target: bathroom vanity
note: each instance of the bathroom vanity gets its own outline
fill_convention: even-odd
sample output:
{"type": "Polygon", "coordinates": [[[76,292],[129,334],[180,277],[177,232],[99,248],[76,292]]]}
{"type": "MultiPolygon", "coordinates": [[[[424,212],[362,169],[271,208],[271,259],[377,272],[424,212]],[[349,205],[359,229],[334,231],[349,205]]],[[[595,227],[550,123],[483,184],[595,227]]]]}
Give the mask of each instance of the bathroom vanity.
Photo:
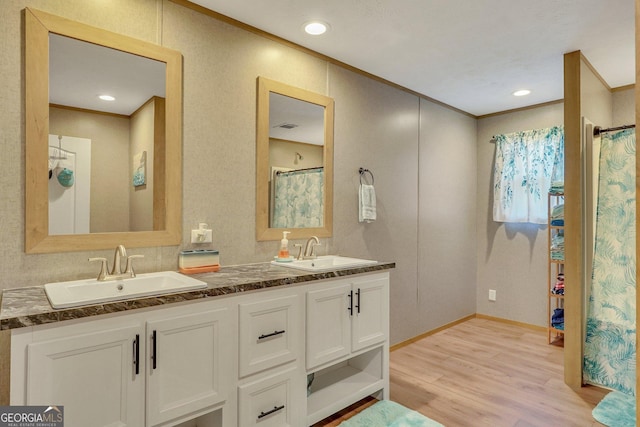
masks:
{"type": "Polygon", "coordinates": [[[0,315],[0,328],[11,333],[10,405],[64,405],[65,425],[70,427],[91,425],[212,427],[251,426],[309,426],[369,395],[382,399],[388,398],[389,270],[395,267],[395,263],[383,263],[318,272],[310,272],[262,263],[221,268],[220,272],[194,276],[208,283],[206,288],[179,293],[58,310],[52,309],[41,286],[4,290],[0,315]]]}

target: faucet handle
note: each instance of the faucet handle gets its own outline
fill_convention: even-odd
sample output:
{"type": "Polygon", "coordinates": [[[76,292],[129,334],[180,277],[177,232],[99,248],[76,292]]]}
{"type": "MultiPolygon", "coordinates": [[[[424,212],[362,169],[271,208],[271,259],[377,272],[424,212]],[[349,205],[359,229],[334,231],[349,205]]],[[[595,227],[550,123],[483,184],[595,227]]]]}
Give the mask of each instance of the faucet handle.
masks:
{"type": "Polygon", "coordinates": [[[96,257],[94,258],[89,258],[88,261],[90,262],[94,262],[98,261],[101,262],[101,269],[98,275],[97,280],[100,281],[105,280],[106,277],[108,273],[108,261],[106,258],[100,257],[96,257]]]}
{"type": "Polygon", "coordinates": [[[302,252],[303,250],[303,245],[298,243],[297,243],[293,245],[295,246],[294,247],[298,248],[298,254],[296,258],[298,260],[304,259],[303,258],[302,252]]]}
{"type": "Polygon", "coordinates": [[[132,255],[128,256],[126,260],[125,273],[130,275],[130,277],[135,277],[135,273],[133,269],[133,262],[132,260],[136,258],[144,258],[144,255],[140,254],[135,254],[137,255],[132,255]]]}

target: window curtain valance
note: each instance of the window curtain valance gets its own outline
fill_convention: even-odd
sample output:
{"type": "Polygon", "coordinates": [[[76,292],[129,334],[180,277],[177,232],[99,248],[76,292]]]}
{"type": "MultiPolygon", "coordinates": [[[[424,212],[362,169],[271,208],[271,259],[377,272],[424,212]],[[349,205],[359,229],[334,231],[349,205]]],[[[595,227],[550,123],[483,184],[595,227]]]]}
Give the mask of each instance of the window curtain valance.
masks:
{"type": "Polygon", "coordinates": [[[548,220],[547,205],[547,194],[553,182],[564,181],[564,129],[562,125],[549,128],[524,131],[495,136],[496,147],[494,173],[494,190],[493,219],[497,222],[525,222],[539,224],[547,224],[548,220]]]}

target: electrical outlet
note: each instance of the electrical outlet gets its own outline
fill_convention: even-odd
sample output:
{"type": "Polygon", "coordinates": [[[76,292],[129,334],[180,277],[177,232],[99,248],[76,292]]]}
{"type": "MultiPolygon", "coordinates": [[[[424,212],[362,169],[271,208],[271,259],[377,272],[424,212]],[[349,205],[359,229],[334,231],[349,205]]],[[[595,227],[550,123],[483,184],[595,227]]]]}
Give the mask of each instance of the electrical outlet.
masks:
{"type": "Polygon", "coordinates": [[[489,290],[489,297],[488,297],[490,301],[496,301],[496,290],[489,290]]]}
{"type": "Polygon", "coordinates": [[[200,243],[212,243],[212,229],[207,229],[205,224],[201,224],[199,228],[191,230],[191,243],[199,244],[200,243]]]}

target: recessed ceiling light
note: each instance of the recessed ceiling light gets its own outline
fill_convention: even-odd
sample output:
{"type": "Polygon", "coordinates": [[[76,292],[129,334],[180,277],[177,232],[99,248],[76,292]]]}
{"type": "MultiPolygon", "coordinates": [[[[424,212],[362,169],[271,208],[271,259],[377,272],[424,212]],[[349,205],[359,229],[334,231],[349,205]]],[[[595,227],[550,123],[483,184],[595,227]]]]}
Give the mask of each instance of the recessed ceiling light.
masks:
{"type": "Polygon", "coordinates": [[[518,90],[514,92],[513,93],[514,96],[525,96],[531,93],[531,91],[526,89],[521,89],[523,90],[518,90]]]}
{"type": "Polygon", "coordinates": [[[304,24],[304,31],[309,34],[312,35],[320,35],[325,33],[329,29],[329,25],[326,23],[319,21],[311,21],[304,24]]]}
{"type": "Polygon", "coordinates": [[[116,98],[110,95],[99,95],[99,97],[101,100],[108,101],[114,101],[115,99],[116,98]]]}

